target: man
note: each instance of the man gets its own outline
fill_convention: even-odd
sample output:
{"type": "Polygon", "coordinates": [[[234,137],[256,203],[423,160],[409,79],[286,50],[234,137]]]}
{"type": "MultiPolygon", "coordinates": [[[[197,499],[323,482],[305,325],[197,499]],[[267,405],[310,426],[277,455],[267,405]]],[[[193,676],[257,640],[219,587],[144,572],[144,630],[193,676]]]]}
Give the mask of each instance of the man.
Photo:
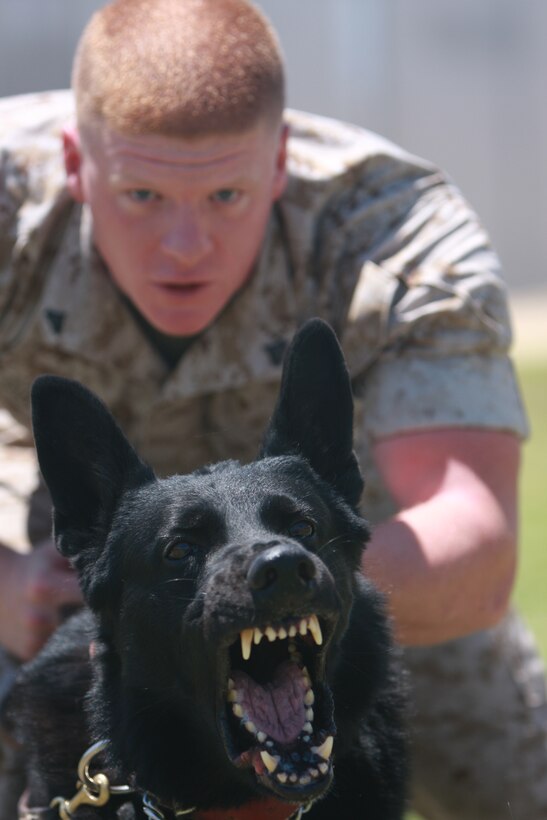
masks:
{"type": "MultiPolygon", "coordinates": [[[[429,819],[547,817],[547,723],[543,676],[534,649],[518,620],[507,612],[516,556],[516,486],[520,442],[527,427],[507,354],[510,334],[498,263],[477,220],[455,187],[435,168],[368,133],[343,124],[293,112],[283,117],[283,68],[274,34],[247,0],[118,0],[95,15],[80,41],[73,77],[78,127],[71,126],[72,100],[66,93],[3,102],[0,113],[6,128],[0,262],[0,400],[19,421],[28,424],[28,390],[33,377],[47,370],[79,379],[103,397],[139,450],[160,473],[181,472],[224,457],[251,458],[274,401],[284,348],[302,320],[320,314],[336,328],[346,353],[356,395],[358,451],[368,483],[363,510],[377,524],[363,567],[385,592],[411,674],[415,805],[429,819]],[[54,141],[63,127],[65,181],[54,141]]],[[[70,575],[47,540],[27,557],[0,551],[0,641],[16,659],[31,657],[58,622],[65,606],[79,600],[70,575]]],[[[35,542],[48,539],[49,520],[40,515],[40,492],[30,512],[35,542]]]]}

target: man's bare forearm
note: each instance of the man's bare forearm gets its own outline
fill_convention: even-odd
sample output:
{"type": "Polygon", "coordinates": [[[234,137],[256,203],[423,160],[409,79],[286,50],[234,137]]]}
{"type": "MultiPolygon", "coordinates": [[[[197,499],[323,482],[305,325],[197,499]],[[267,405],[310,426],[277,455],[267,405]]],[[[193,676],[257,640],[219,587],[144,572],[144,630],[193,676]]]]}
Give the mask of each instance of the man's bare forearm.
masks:
{"type": "Polygon", "coordinates": [[[495,501],[486,497],[473,499],[462,493],[442,493],[421,504],[406,510],[377,528],[363,559],[364,570],[386,594],[389,608],[393,616],[396,636],[403,645],[427,645],[452,639],[495,624],[505,613],[514,578],[516,561],[516,538],[495,501]]]}

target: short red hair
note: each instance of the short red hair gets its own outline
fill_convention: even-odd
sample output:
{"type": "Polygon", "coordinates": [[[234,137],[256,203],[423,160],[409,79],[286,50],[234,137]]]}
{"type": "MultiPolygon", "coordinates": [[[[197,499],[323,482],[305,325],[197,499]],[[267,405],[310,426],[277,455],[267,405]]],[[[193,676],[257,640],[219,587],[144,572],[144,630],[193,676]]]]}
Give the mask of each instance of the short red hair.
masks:
{"type": "Polygon", "coordinates": [[[283,62],[277,37],[267,21],[248,0],[115,0],[95,13],[82,34],[75,57],[73,75],[78,121],[81,126],[99,119],[118,132],[135,135],[149,133],[190,138],[207,134],[244,131],[264,117],[279,121],[284,105],[284,79],[283,62]]]}

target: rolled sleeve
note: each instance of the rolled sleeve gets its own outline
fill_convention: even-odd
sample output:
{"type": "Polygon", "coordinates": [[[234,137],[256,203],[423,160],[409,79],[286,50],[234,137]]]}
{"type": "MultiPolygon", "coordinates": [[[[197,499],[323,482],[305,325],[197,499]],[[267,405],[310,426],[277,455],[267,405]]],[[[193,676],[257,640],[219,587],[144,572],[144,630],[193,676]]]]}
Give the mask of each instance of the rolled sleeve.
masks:
{"type": "Polygon", "coordinates": [[[482,427],[514,433],[523,439],[527,434],[528,428],[512,364],[505,356],[469,356],[449,356],[442,359],[428,359],[418,356],[405,356],[374,367],[367,380],[365,409],[367,427],[373,440],[402,432],[447,427],[482,427]]]}
{"type": "Polygon", "coordinates": [[[381,270],[385,288],[384,320],[375,359],[357,383],[365,401],[367,426],[372,439],[407,431],[459,426],[487,428],[512,432],[522,438],[528,434],[528,426],[513,367],[508,355],[511,333],[506,294],[498,260],[479,221],[455,187],[445,180],[425,192],[392,234],[388,236],[371,261],[381,270]]]}

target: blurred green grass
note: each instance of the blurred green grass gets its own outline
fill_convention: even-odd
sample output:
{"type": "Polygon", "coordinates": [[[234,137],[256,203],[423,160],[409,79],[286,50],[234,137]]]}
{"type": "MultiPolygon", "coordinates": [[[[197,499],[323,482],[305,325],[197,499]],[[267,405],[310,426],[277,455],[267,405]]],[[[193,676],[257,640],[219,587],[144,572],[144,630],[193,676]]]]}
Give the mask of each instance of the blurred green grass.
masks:
{"type": "Polygon", "coordinates": [[[519,375],[531,426],[531,436],[524,449],[520,494],[521,514],[520,564],[514,600],[534,632],[544,658],[547,658],[547,476],[547,352],[546,361],[532,365],[520,365],[519,375]]]}
{"type": "MultiPolygon", "coordinates": [[[[534,633],[543,657],[547,660],[547,349],[544,361],[521,362],[518,366],[520,384],[527,410],[531,428],[531,436],[524,446],[520,490],[520,556],[518,576],[513,599],[534,633]]],[[[421,820],[419,815],[408,813],[405,820],[421,820]]]]}

